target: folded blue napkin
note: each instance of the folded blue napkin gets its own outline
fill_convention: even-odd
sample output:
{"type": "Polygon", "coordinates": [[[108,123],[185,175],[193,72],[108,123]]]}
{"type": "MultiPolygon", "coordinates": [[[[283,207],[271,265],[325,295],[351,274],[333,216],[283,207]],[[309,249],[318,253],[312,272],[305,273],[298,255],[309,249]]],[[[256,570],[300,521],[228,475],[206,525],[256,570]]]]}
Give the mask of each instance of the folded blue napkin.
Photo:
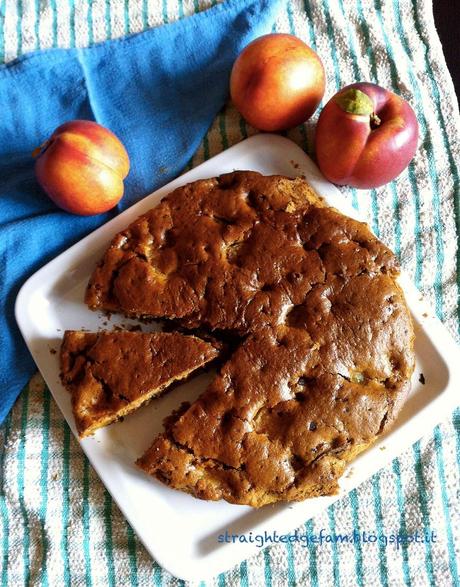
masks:
{"type": "Polygon", "coordinates": [[[21,389],[34,371],[34,364],[16,325],[13,309],[17,293],[25,279],[48,261],[120,211],[179,174],[195,151],[212,121],[227,99],[229,75],[233,61],[242,48],[255,37],[270,31],[283,0],[228,0],[211,9],[180,21],[119,40],[109,41],[86,49],[54,50],[33,53],[0,68],[0,102],[2,109],[0,120],[0,288],[4,310],[0,318],[0,423],[4,420],[21,389]],[[131,171],[125,183],[125,195],[119,206],[109,213],[92,217],[78,217],[59,210],[40,189],[34,177],[32,151],[49,137],[57,126],[71,119],[92,119],[111,129],[124,143],[131,159],[131,171]]]}

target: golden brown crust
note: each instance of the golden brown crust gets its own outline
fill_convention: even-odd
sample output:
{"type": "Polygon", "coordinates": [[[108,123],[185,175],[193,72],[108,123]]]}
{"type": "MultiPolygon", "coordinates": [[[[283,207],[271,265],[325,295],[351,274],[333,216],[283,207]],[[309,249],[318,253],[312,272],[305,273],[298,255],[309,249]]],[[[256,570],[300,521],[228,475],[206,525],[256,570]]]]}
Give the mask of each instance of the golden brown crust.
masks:
{"type": "Polygon", "coordinates": [[[174,382],[184,378],[216,357],[218,352],[215,346],[193,336],[185,336],[178,333],[146,333],[123,331],[93,333],[78,331],[66,331],[61,349],[61,378],[65,387],[72,393],[72,406],[77,429],[80,437],[88,436],[97,429],[118,420],[147,402],[174,382]]]}
{"type": "Polygon", "coordinates": [[[167,420],[165,431],[138,462],[145,471],[173,487],[205,499],[219,499],[256,506],[335,492],[345,464],[372,443],[394,419],[407,394],[414,365],[412,322],[402,293],[396,282],[399,267],[393,254],[369,230],[367,226],[324,206],[304,180],[262,176],[252,172],[239,172],[181,187],[116,237],[90,280],[86,299],[89,306],[136,315],[173,318],[186,327],[230,331],[243,338],[240,345],[212,383],[194,404],[167,420]]]}

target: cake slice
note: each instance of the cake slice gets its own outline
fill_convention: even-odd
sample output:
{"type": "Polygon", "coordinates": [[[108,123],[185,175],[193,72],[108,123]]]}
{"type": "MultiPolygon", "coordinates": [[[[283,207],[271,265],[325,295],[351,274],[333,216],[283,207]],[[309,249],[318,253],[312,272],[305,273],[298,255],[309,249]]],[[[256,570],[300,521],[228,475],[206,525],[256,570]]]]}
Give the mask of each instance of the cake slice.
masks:
{"type": "MultiPolygon", "coordinates": [[[[140,468],[166,485],[205,500],[225,500],[231,503],[257,507],[281,501],[297,501],[322,495],[337,494],[338,480],[348,463],[369,446],[392,425],[409,391],[409,380],[413,367],[408,350],[402,345],[407,342],[405,329],[410,330],[410,319],[393,315],[381,329],[372,321],[383,296],[387,296],[389,284],[385,277],[359,293],[351,286],[347,299],[354,298],[358,311],[368,304],[368,314],[358,312],[361,320],[354,334],[350,329],[349,305],[336,306],[338,316],[322,314],[322,324],[314,310],[323,297],[325,290],[314,293],[306,305],[304,314],[298,313],[295,323],[261,329],[251,335],[241,344],[200,397],[190,405],[185,404],[165,421],[165,429],[136,463],[140,468]],[[337,352],[348,352],[352,366],[337,361],[337,352]],[[365,348],[363,343],[371,325],[373,346],[365,348]],[[308,330],[298,327],[303,319],[308,325],[308,330]]],[[[392,288],[392,309],[395,315],[404,309],[404,299],[392,288]]],[[[333,307],[336,300],[333,289],[329,294],[333,307]]]]}
{"type": "Polygon", "coordinates": [[[186,378],[193,372],[213,360],[219,353],[217,346],[193,336],[161,332],[149,333],[122,331],[92,333],[81,331],[66,331],[61,349],[61,380],[72,396],[72,408],[78,433],[81,438],[93,434],[95,430],[112,423],[132,412],[162,392],[173,383],[186,378]]]}

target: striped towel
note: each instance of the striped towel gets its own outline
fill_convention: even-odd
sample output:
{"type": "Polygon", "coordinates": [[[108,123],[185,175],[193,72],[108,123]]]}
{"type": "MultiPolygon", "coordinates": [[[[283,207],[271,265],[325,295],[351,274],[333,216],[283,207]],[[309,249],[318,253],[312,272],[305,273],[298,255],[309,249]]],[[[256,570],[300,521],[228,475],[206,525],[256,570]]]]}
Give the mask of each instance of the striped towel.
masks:
{"type": "MultiPolygon", "coordinates": [[[[404,268],[454,336],[459,340],[458,304],[460,259],[457,247],[459,232],[459,202],[460,120],[454,92],[434,26],[430,0],[292,0],[275,25],[275,31],[295,33],[320,53],[327,71],[327,97],[352,80],[370,80],[398,92],[414,105],[421,129],[420,147],[412,165],[395,183],[366,193],[343,187],[342,194],[360,209],[377,235],[397,253],[404,268]]],[[[183,585],[149,557],[91,468],[38,374],[27,386],[0,431],[1,490],[0,495],[0,579],[3,586],[38,585],[183,585]]],[[[398,549],[382,542],[313,544],[307,549],[296,543],[261,549],[257,555],[205,584],[222,586],[295,585],[351,586],[376,585],[460,585],[460,497],[460,410],[458,410],[388,466],[318,516],[303,523],[298,532],[341,534],[365,531],[381,535],[434,532],[435,542],[402,544],[398,549]]],[[[210,6],[210,0],[70,0],[66,3],[55,0],[1,0],[0,5],[0,60],[7,61],[35,48],[81,46],[169,22],[210,6]]],[[[188,167],[194,166],[257,131],[247,126],[230,104],[218,116],[188,167]]],[[[311,154],[314,120],[287,133],[311,154]]]]}

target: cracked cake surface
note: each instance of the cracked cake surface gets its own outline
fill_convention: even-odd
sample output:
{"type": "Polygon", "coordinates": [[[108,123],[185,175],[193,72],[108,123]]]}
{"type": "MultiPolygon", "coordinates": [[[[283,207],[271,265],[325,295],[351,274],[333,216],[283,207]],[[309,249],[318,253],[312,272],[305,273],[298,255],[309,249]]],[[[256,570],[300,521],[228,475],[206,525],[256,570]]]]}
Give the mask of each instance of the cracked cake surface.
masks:
{"type": "Polygon", "coordinates": [[[94,333],[83,331],[66,331],[61,348],[61,378],[64,385],[71,393],[73,413],[79,437],[89,436],[97,429],[118,420],[147,402],[174,382],[185,378],[194,371],[214,359],[218,354],[217,347],[194,336],[187,336],[177,333],[148,333],[124,331],[105,331],[94,333]]]}
{"type": "Polygon", "coordinates": [[[367,226],[325,206],[305,181],[277,176],[266,177],[254,172],[237,172],[180,187],[115,237],[92,276],[85,297],[90,308],[121,312],[127,315],[173,319],[186,329],[203,328],[216,333],[229,331],[239,342],[234,352],[202,395],[191,405],[185,404],[165,421],[165,430],[138,461],[139,467],[170,486],[202,498],[255,506],[335,493],[345,465],[391,425],[407,395],[414,364],[412,321],[402,292],[397,283],[398,263],[392,252],[371,233],[367,226]]]}

